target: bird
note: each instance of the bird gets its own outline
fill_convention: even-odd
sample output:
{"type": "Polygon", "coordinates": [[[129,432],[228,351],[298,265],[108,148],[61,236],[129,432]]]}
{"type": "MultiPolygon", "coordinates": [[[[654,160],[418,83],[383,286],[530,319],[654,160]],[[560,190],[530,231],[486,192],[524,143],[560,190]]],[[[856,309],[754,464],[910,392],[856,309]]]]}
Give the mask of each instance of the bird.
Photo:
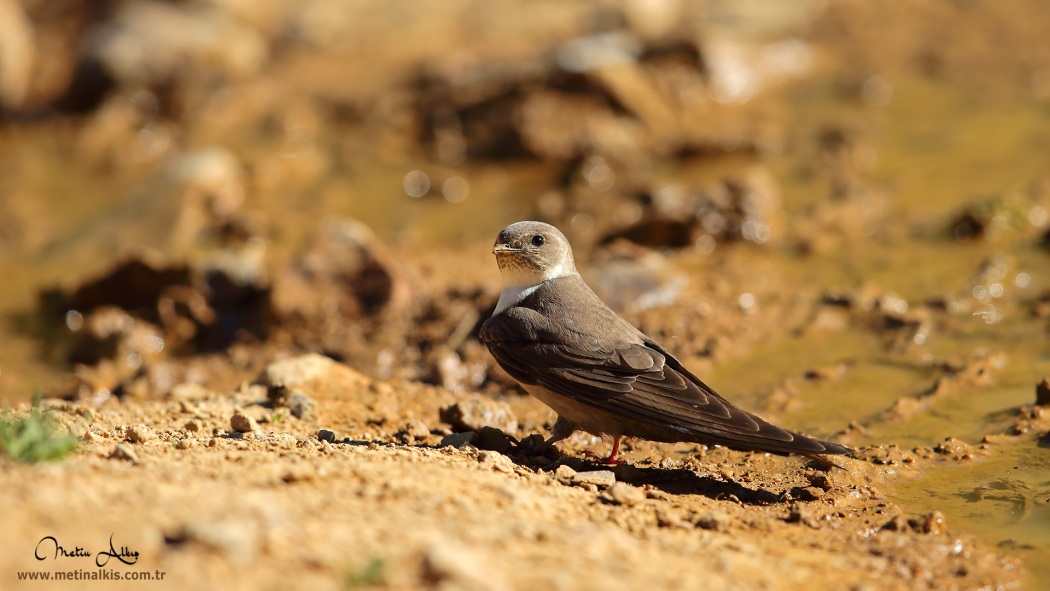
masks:
{"type": "Polygon", "coordinates": [[[483,324],[478,334],[500,367],[529,393],[558,413],[549,438],[538,446],[541,453],[579,430],[613,439],[611,451],[605,458],[587,451],[602,464],[618,465],[621,439],[631,437],[666,443],[688,442],[782,455],[801,454],[827,467],[839,466],[824,456],[848,454],[853,451],[845,446],[808,437],[774,425],[726,400],[691,372],[666,349],[609,308],[584,281],[576,268],[569,240],[556,227],[539,221],[521,221],[508,226],[498,233],[493,250],[504,284],[494,312],[483,324]]]}

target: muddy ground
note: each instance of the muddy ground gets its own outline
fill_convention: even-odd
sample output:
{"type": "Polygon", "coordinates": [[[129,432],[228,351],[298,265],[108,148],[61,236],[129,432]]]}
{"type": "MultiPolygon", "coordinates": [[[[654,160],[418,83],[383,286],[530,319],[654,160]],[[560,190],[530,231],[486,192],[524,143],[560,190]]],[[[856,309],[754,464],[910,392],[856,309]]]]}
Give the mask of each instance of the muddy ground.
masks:
{"type": "Polygon", "coordinates": [[[636,589],[1039,589],[1050,550],[1050,385],[1049,179],[1046,175],[1050,57],[1032,17],[1039,3],[949,2],[872,7],[862,2],[752,3],[607,2],[494,7],[467,2],[270,2],[265,9],[227,0],[76,3],[0,0],[0,227],[1,397],[8,422],[29,416],[28,399],[38,390],[48,424],[77,438],[76,450],[56,461],[27,464],[0,453],[0,587],[34,589],[126,586],[132,588],[636,589]],[[584,459],[611,443],[580,433],[542,456],[529,443],[548,434],[555,417],[496,367],[476,335],[501,289],[490,245],[499,228],[519,219],[543,219],[566,231],[584,277],[604,299],[732,401],[779,424],[857,449],[830,472],[808,461],[701,446],[626,441],[625,464],[610,469],[584,459]],[[91,582],[22,580],[28,572],[110,578],[91,582]]]}

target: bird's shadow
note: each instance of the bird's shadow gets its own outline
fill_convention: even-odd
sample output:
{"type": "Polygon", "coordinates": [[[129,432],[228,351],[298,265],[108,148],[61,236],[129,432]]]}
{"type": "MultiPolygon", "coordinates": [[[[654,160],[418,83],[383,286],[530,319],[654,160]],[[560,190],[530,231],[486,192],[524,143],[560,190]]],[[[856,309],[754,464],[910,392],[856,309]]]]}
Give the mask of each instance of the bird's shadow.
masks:
{"type": "MultiPolygon", "coordinates": [[[[611,470],[618,481],[638,486],[648,485],[671,495],[696,495],[705,496],[715,500],[736,502],[747,505],[772,505],[785,501],[785,496],[760,488],[756,489],[748,488],[734,481],[725,481],[702,475],[689,469],[679,468],[668,469],[656,467],[644,467],[627,464],[609,466],[575,458],[564,456],[553,465],[566,465],[579,472],[598,470],[611,470]]],[[[528,461],[522,465],[528,466],[528,461]]]]}
{"type": "MultiPolygon", "coordinates": [[[[701,495],[720,501],[736,502],[746,505],[772,505],[785,502],[786,496],[760,488],[756,489],[748,488],[734,481],[719,480],[684,468],[665,469],[653,466],[637,466],[626,463],[612,466],[561,454],[552,449],[543,454],[533,450],[515,446],[509,449],[490,450],[502,453],[518,466],[534,471],[543,470],[551,473],[563,464],[578,472],[609,470],[613,472],[617,481],[637,486],[649,485],[670,495],[701,495]]],[[[347,438],[333,443],[353,446],[410,447],[438,449],[442,446],[396,442],[353,440],[347,438]]]]}

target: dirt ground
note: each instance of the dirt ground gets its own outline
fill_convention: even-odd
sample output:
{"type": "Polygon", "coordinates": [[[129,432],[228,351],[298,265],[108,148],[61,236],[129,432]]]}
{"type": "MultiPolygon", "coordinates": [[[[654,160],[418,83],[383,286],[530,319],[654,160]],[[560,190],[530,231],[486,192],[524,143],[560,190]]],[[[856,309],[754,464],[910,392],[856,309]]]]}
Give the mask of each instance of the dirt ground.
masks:
{"type": "Polygon", "coordinates": [[[1042,31],[1024,10],[989,1],[872,7],[865,2],[543,2],[497,7],[475,3],[273,1],[265,8],[235,0],[59,2],[0,0],[0,397],[7,422],[30,416],[28,399],[39,390],[48,424],[77,438],[76,450],[55,461],[27,464],[0,453],[0,588],[273,589],[1039,589],[1050,544],[1050,385],[1049,183],[1045,168],[1050,61],[1042,31]],[[830,471],[802,458],[626,440],[623,464],[612,468],[585,460],[587,449],[603,454],[611,443],[580,432],[542,455],[532,451],[555,417],[499,369],[476,336],[501,289],[490,244],[501,227],[521,219],[542,219],[566,231],[583,276],[605,300],[733,402],[783,426],[856,448],[830,471]]]}
{"type": "MultiPolygon", "coordinates": [[[[862,449],[855,459],[841,459],[844,469],[826,472],[799,460],[713,449],[635,443],[628,448],[629,463],[611,469],[578,459],[582,450],[606,445],[579,435],[562,448],[569,456],[529,456],[491,427],[458,438],[438,419],[442,408],[455,407],[468,427],[479,421],[522,425],[508,433],[519,437],[541,429],[548,412],[533,399],[521,397],[500,401],[409,382],[375,381],[319,355],[286,359],[268,368],[260,381],[305,394],[317,407],[302,420],[268,396],[268,386],[246,382],[239,390],[217,392],[198,387],[179,388],[166,400],[94,407],[73,403],[49,403],[85,442],[73,458],[60,464],[25,466],[6,461],[3,469],[4,572],[46,568],[93,571],[93,557],[33,560],[26,551],[44,531],[69,550],[74,545],[96,553],[112,544],[139,554],[133,565],[106,565],[115,572],[166,573],[157,587],[299,588],[614,589],[638,588],[781,589],[797,588],[914,589],[1017,587],[1021,566],[948,527],[939,512],[910,518],[883,496],[882,486],[936,457],[879,447],[862,449]]],[[[22,582],[25,588],[61,586],[22,582]]]]}

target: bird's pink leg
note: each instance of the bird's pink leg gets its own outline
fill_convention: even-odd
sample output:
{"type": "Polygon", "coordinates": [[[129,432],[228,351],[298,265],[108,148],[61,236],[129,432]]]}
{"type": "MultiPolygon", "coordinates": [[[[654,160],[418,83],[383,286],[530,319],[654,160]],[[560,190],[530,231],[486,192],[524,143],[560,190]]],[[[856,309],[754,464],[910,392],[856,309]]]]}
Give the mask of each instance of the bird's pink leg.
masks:
{"type": "Polygon", "coordinates": [[[583,452],[585,456],[595,459],[599,463],[609,465],[617,465],[625,463],[625,460],[618,460],[616,457],[618,453],[622,436],[616,436],[614,439],[613,447],[608,457],[603,458],[597,454],[589,450],[583,452]]]}

